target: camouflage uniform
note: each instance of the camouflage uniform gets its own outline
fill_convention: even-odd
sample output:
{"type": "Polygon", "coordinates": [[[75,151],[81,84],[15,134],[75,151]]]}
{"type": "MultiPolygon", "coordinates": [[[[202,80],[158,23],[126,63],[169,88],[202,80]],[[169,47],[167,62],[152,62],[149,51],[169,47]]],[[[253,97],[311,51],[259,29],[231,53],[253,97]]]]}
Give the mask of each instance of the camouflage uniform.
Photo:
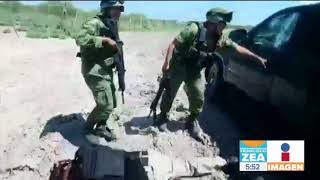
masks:
{"type": "Polygon", "coordinates": [[[81,71],[85,81],[87,85],[90,89],[94,97],[96,103],[95,107],[87,119],[87,123],[86,124],[87,130],[93,130],[94,125],[107,127],[110,131],[114,130],[115,124],[115,116],[113,116],[114,109],[117,107],[117,100],[116,89],[115,85],[113,81],[114,58],[117,54],[112,53],[115,52],[109,48],[103,47],[102,40],[103,37],[108,37],[116,41],[114,33],[111,31],[115,29],[118,36],[118,31],[117,26],[111,27],[107,25],[101,20],[104,18],[101,12],[97,16],[83,24],[82,28],[76,38],[76,43],[80,46],[80,50],[82,63],[81,71]]]}
{"type": "MultiPolygon", "coordinates": [[[[160,106],[161,110],[160,119],[164,119],[167,118],[167,114],[170,110],[174,99],[181,84],[183,82],[186,84],[184,89],[188,97],[189,103],[190,118],[188,119],[191,121],[195,121],[202,109],[204,98],[204,83],[201,79],[201,68],[199,64],[198,59],[193,59],[188,56],[189,50],[196,45],[195,39],[198,34],[199,28],[196,23],[191,23],[183,29],[175,39],[177,43],[171,61],[170,59],[169,71],[170,79],[169,83],[171,88],[165,90],[162,99],[160,106]]],[[[224,34],[218,39],[216,39],[216,48],[224,48],[235,47],[236,43],[231,40],[224,34]]],[[[212,11],[217,11],[217,9],[213,9],[208,12],[212,11]]],[[[211,17],[207,17],[208,21],[209,21],[211,17]]],[[[216,19],[211,18],[212,22],[216,19]]]]}

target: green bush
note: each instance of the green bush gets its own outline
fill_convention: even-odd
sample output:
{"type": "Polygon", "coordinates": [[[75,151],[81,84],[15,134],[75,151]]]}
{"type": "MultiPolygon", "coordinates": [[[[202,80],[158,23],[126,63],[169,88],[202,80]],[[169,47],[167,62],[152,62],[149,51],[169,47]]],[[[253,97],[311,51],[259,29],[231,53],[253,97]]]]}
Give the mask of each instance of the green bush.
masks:
{"type": "Polygon", "coordinates": [[[66,13],[67,13],[66,15],[74,17],[76,14],[77,9],[73,6],[72,2],[66,2],[52,1],[48,1],[50,2],[45,2],[38,5],[37,7],[38,11],[44,14],[48,14],[52,15],[57,16],[59,17],[64,15],[65,10],[67,10],[66,13]],[[48,6],[49,4],[49,8],[48,6]]]}
{"type": "Polygon", "coordinates": [[[29,31],[26,33],[26,37],[31,38],[32,38],[47,39],[48,37],[49,36],[42,33],[29,31]]]}
{"type": "Polygon", "coordinates": [[[25,32],[29,30],[25,27],[17,27],[15,28],[17,32],[25,32]]]}
{"type": "MultiPolygon", "coordinates": [[[[50,2],[46,2],[35,6],[25,5],[18,2],[6,2],[0,3],[0,25],[7,26],[16,26],[18,31],[26,31],[27,37],[36,38],[59,38],[63,39],[69,37],[74,38],[80,30],[83,23],[97,14],[99,10],[87,11],[80,10],[74,7],[71,2],[65,2],[52,1],[50,2]],[[48,10],[48,4],[56,6],[49,6],[48,10]],[[65,15],[64,12],[68,12],[65,15]]],[[[150,19],[143,14],[134,13],[134,14],[125,15],[121,16],[119,31],[178,31],[183,26],[175,21],[167,21],[150,19]]]]}
{"type": "Polygon", "coordinates": [[[30,38],[39,38],[44,39],[49,38],[49,33],[47,29],[45,28],[37,27],[33,27],[35,28],[28,29],[27,33],[26,31],[26,36],[30,38]]]}
{"type": "Polygon", "coordinates": [[[52,29],[54,30],[50,31],[50,37],[53,38],[66,39],[66,34],[63,30],[59,29],[52,29]]]}
{"type": "Polygon", "coordinates": [[[12,25],[11,12],[9,10],[2,6],[0,6],[0,25],[5,26],[7,26],[12,25]]]}
{"type": "Polygon", "coordinates": [[[9,28],[7,28],[3,30],[2,33],[6,34],[11,33],[11,29],[9,28]]]}

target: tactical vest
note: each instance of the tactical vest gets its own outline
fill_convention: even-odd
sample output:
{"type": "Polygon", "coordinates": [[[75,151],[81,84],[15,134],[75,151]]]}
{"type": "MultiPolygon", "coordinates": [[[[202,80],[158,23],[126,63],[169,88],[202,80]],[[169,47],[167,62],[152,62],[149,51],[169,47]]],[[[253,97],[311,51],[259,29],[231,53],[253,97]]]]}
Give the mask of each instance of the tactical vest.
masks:
{"type": "MultiPolygon", "coordinates": [[[[117,27],[113,25],[111,20],[105,22],[102,17],[103,16],[98,15],[93,18],[95,18],[99,19],[106,27],[110,29],[111,33],[111,37],[109,37],[115,41],[120,41],[119,35],[117,27]]],[[[107,32],[100,32],[100,34],[98,35],[103,36],[107,36],[107,32]]]]}
{"type": "MultiPolygon", "coordinates": [[[[119,52],[115,55],[113,57],[114,62],[110,59],[111,62],[109,62],[111,66],[112,65],[115,63],[124,61],[123,60],[123,43],[120,39],[119,35],[118,28],[117,26],[113,25],[111,20],[106,22],[98,15],[94,17],[97,18],[102,22],[103,22],[106,27],[108,27],[111,32],[111,34],[110,38],[116,42],[119,50],[119,52]]],[[[106,32],[100,32],[99,36],[105,36],[107,35],[106,32]]],[[[106,63],[108,63],[107,61],[106,63]]]]}
{"type": "Polygon", "coordinates": [[[206,58],[203,58],[203,53],[212,53],[215,51],[218,46],[218,43],[220,38],[218,37],[212,41],[210,45],[213,47],[209,47],[209,41],[208,43],[207,36],[207,30],[204,26],[204,24],[200,22],[193,21],[188,24],[189,26],[193,23],[197,24],[198,29],[197,33],[193,40],[193,42],[187,53],[187,54],[184,55],[180,53],[179,52],[175,47],[174,52],[174,53],[177,58],[177,61],[183,64],[189,64],[189,66],[191,66],[195,68],[200,67],[200,69],[204,68],[208,62],[206,58]],[[212,48],[210,52],[209,52],[209,48],[212,48]]]}
{"type": "Polygon", "coordinates": [[[194,21],[189,24],[194,23],[198,26],[198,30],[197,34],[193,43],[193,47],[200,51],[207,51],[207,41],[206,36],[207,30],[204,26],[203,23],[198,22],[194,21]]]}
{"type": "MultiPolygon", "coordinates": [[[[114,25],[113,25],[111,20],[106,21],[106,22],[102,20],[103,19],[99,16],[97,16],[101,21],[102,22],[108,27],[111,32],[111,39],[112,39],[117,42],[116,43],[118,51],[112,58],[109,58],[105,60],[104,61],[105,64],[111,66],[115,67],[117,72],[118,72],[118,79],[119,87],[122,91],[122,98],[123,96],[123,92],[125,89],[125,77],[124,79],[126,69],[125,68],[124,60],[123,55],[123,42],[120,40],[119,35],[118,27],[114,25]]],[[[102,37],[103,36],[104,36],[103,32],[100,32],[102,37]]],[[[124,104],[124,100],[123,98],[123,102],[124,104]]]]}
{"type": "MultiPolygon", "coordinates": [[[[195,39],[193,43],[193,47],[198,50],[201,51],[208,51],[209,45],[206,37],[207,29],[205,28],[203,23],[198,22],[194,21],[196,22],[192,22],[189,24],[194,23],[198,26],[198,30],[199,29],[195,39]]],[[[217,44],[218,44],[220,37],[217,37],[213,43],[214,44],[213,51],[215,51],[218,46],[217,44]]]]}
{"type": "Polygon", "coordinates": [[[200,51],[207,52],[207,40],[206,38],[207,30],[202,23],[195,21],[190,21],[187,26],[192,25],[190,24],[195,23],[198,27],[198,29],[197,34],[193,40],[191,47],[189,47],[186,54],[181,54],[175,47],[174,51],[174,54],[180,62],[184,64],[187,63],[196,63],[195,59],[198,59],[197,55],[199,52],[200,51]]]}
{"type": "MultiPolygon", "coordinates": [[[[195,23],[198,27],[198,31],[195,37],[191,46],[186,54],[181,54],[175,47],[174,51],[174,55],[177,57],[178,61],[182,61],[180,62],[185,63],[191,62],[189,63],[195,63],[196,61],[194,60],[198,58],[197,56],[201,50],[201,52],[209,53],[208,52],[208,41],[206,35],[207,37],[207,29],[205,28],[203,23],[195,21],[192,21],[187,24],[190,25],[193,23],[195,23]]],[[[216,49],[219,38],[216,38],[215,42],[211,42],[215,45],[214,46],[212,49],[214,50],[216,49]]]]}
{"type": "MultiPolygon", "coordinates": [[[[111,33],[110,33],[107,31],[103,31],[99,32],[98,36],[106,37],[110,37],[112,40],[116,41],[119,50],[121,51],[117,53],[117,54],[112,57],[114,58],[109,58],[110,62],[103,62],[110,65],[111,67],[114,63],[114,61],[119,61],[119,59],[123,59],[123,43],[120,39],[119,36],[118,29],[115,28],[115,26],[113,26],[111,21],[105,23],[102,18],[98,15],[97,14],[94,18],[98,19],[109,29],[111,33]]],[[[82,57],[83,54],[80,52],[79,51],[76,55],[76,57],[82,57]]],[[[103,63],[100,61],[98,62],[94,62],[98,64],[99,64],[103,63]]]]}

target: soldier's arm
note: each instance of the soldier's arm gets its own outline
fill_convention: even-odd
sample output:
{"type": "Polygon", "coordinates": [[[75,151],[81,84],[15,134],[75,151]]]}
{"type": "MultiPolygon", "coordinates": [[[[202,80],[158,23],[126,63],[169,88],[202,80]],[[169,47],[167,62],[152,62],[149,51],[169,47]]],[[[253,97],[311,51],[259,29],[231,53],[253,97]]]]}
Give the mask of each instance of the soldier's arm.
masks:
{"type": "Polygon", "coordinates": [[[93,21],[86,22],[82,27],[76,38],[76,43],[80,46],[87,48],[109,48],[113,50],[115,54],[118,50],[116,44],[117,43],[110,38],[109,37],[97,36],[95,32],[96,32],[96,28],[98,28],[98,24],[95,21],[91,20],[93,21]]]}
{"type": "Polygon", "coordinates": [[[162,72],[165,73],[169,68],[169,64],[170,60],[172,57],[174,48],[176,47],[177,41],[175,38],[169,45],[169,47],[168,47],[166,55],[165,60],[162,66],[162,72]]]}
{"type": "Polygon", "coordinates": [[[257,55],[246,48],[242,46],[235,43],[234,46],[235,49],[237,53],[241,54],[239,55],[245,56],[249,59],[252,60],[257,61],[265,68],[266,68],[266,64],[267,60],[257,55]]]}
{"type": "Polygon", "coordinates": [[[266,68],[266,64],[267,60],[259,56],[252,52],[248,49],[236,43],[230,39],[226,37],[222,37],[222,40],[220,42],[220,46],[223,47],[230,47],[234,49],[238,54],[239,55],[247,58],[254,61],[258,61],[264,68],[266,68]]]}
{"type": "Polygon", "coordinates": [[[174,49],[176,48],[180,50],[181,51],[187,50],[192,44],[193,41],[197,33],[198,29],[197,25],[193,23],[184,28],[175,38],[169,45],[166,55],[165,60],[162,67],[162,71],[163,73],[169,69],[170,67],[169,68],[170,61],[172,57],[174,49]]]}

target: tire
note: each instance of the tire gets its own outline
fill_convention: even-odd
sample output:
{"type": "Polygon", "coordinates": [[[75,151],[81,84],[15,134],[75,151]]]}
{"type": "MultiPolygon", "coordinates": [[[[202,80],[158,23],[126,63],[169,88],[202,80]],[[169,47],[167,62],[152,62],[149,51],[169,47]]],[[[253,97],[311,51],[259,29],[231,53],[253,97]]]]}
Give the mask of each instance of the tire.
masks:
{"type": "Polygon", "coordinates": [[[218,92],[221,88],[224,82],[223,74],[224,68],[223,60],[221,56],[217,54],[214,54],[214,56],[213,60],[210,65],[206,67],[205,72],[205,78],[207,83],[206,86],[205,94],[208,99],[208,100],[212,100],[216,97],[218,92]]]}

